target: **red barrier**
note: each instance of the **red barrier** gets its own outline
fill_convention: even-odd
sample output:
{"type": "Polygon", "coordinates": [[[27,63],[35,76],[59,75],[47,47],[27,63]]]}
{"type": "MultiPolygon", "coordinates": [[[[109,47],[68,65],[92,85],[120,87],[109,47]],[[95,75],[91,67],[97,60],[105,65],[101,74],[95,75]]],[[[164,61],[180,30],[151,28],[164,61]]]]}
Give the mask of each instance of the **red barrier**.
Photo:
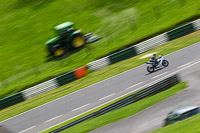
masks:
{"type": "Polygon", "coordinates": [[[86,66],[79,68],[74,71],[74,76],[75,74],[76,79],[78,79],[87,75],[88,73],[86,66]]]}

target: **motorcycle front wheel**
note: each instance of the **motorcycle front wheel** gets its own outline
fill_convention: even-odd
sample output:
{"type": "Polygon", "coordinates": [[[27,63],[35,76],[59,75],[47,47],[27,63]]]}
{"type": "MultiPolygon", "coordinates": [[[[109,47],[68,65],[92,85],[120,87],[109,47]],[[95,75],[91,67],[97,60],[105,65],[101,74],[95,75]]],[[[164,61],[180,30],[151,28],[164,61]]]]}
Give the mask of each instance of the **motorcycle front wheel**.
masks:
{"type": "Polygon", "coordinates": [[[152,66],[148,66],[147,69],[148,72],[150,73],[154,72],[154,67],[152,66]]]}
{"type": "Polygon", "coordinates": [[[163,60],[162,64],[165,68],[166,67],[169,65],[169,62],[166,60],[163,60]]]}

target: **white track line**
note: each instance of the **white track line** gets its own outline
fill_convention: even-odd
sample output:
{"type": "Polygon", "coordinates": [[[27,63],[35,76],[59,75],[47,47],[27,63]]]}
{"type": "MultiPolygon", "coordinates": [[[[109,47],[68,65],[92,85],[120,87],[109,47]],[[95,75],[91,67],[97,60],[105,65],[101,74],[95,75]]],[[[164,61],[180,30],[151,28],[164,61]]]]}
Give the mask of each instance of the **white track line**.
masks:
{"type": "Polygon", "coordinates": [[[192,63],[193,62],[188,62],[190,63],[187,63],[176,68],[178,68],[179,69],[188,65],[192,63]]]}
{"type": "Polygon", "coordinates": [[[61,122],[57,124],[45,129],[39,132],[42,132],[53,127],[61,124],[72,119],[77,117],[88,112],[100,107],[107,104],[112,102],[127,95],[139,90],[145,87],[146,86],[147,86],[151,83],[148,84],[143,86],[137,89],[134,89],[134,90],[120,96],[111,100],[104,103],[98,106],[91,109],[80,114],[68,119],[61,122]]]}
{"type": "Polygon", "coordinates": [[[46,121],[44,122],[46,123],[56,119],[62,116],[63,115],[58,115],[60,116],[57,116],[46,121]]]}
{"type": "Polygon", "coordinates": [[[125,89],[131,89],[131,88],[139,85],[143,83],[144,82],[140,82],[127,88],[125,89]]]}
{"type": "MultiPolygon", "coordinates": [[[[59,98],[44,104],[29,110],[18,115],[12,117],[0,122],[1,123],[2,123],[9,120],[24,114],[31,111],[44,106],[51,103],[59,100],[63,98],[78,92],[81,91],[82,91],[88,88],[89,87],[90,87],[105,81],[118,76],[122,74],[126,73],[132,70],[143,66],[143,65],[147,65],[146,64],[142,64],[142,65],[136,67],[128,70],[119,74],[115,75],[111,77],[98,82],[94,84],[88,86],[82,89],[71,93],[67,95],[63,96],[59,98]]],[[[196,43],[191,45],[183,48],[172,53],[170,53],[167,55],[164,56],[168,56],[174,54],[190,47],[192,47],[200,43],[200,42],[198,42],[196,43]]]]}
{"type": "Polygon", "coordinates": [[[85,105],[84,105],[73,110],[72,111],[72,112],[80,109],[85,107],[89,105],[89,103],[85,105]]]}
{"type": "Polygon", "coordinates": [[[100,99],[98,100],[103,100],[116,94],[114,93],[112,94],[111,94],[100,99]]]}
{"type": "Polygon", "coordinates": [[[154,79],[163,75],[169,72],[165,72],[156,76],[152,77],[152,79],[154,79]]]}
{"type": "Polygon", "coordinates": [[[178,70],[180,71],[190,67],[199,63],[200,63],[200,61],[198,61],[192,64],[187,66],[180,69],[178,70]]]}
{"type": "Polygon", "coordinates": [[[18,133],[23,133],[36,127],[37,126],[33,126],[31,127],[26,129],[18,133]]]}

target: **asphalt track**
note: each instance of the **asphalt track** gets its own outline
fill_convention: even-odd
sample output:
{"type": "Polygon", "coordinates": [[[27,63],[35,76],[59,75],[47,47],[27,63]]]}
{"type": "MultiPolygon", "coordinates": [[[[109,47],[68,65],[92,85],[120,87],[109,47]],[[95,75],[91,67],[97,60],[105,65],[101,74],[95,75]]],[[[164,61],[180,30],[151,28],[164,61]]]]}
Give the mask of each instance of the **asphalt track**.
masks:
{"type": "MultiPolygon", "coordinates": [[[[186,81],[189,83],[189,87],[185,90],[162,101],[148,108],[143,111],[138,113],[135,115],[125,119],[100,128],[90,132],[91,133],[147,133],[163,127],[164,121],[163,121],[166,117],[169,112],[174,109],[185,105],[189,105],[191,104],[200,106],[200,96],[199,98],[200,92],[200,63],[198,63],[189,67],[188,68],[189,64],[185,65],[185,69],[178,74],[182,77],[182,80],[186,81]]],[[[199,60],[200,62],[200,57],[199,60]]]]}
{"type": "MultiPolygon", "coordinates": [[[[17,133],[34,133],[39,132],[62,122],[70,119],[74,117],[111,101],[125,95],[145,87],[145,86],[150,84],[163,78],[165,78],[165,76],[179,72],[187,72],[193,70],[188,68],[194,67],[200,64],[200,42],[185,48],[168,55],[165,58],[171,63],[168,67],[151,74],[148,74],[146,70],[147,65],[142,65],[117,75],[110,78],[97,83],[65,96],[48,103],[16,116],[1,122],[2,125],[6,125],[8,127],[13,131],[17,133]]],[[[108,128],[104,127],[99,129],[104,131],[102,132],[106,132],[108,128]]],[[[138,116],[140,114],[137,114],[138,118],[142,123],[142,117],[138,116]]],[[[131,123],[131,129],[133,129],[133,123],[131,123]]],[[[142,124],[144,128],[146,125],[142,124]]],[[[99,132],[97,130],[93,132],[99,132]]],[[[161,115],[165,114],[165,112],[161,115]]],[[[116,133],[118,132],[116,129],[116,133]]]]}

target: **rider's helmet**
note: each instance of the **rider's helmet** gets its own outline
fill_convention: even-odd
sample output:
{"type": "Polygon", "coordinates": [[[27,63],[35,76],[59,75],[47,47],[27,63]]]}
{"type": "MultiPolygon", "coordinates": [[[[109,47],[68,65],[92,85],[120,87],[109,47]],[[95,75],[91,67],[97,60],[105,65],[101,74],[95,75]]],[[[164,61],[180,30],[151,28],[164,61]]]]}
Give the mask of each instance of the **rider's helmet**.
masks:
{"type": "Polygon", "coordinates": [[[156,54],[153,54],[150,58],[150,62],[154,62],[156,58],[156,54]]]}

